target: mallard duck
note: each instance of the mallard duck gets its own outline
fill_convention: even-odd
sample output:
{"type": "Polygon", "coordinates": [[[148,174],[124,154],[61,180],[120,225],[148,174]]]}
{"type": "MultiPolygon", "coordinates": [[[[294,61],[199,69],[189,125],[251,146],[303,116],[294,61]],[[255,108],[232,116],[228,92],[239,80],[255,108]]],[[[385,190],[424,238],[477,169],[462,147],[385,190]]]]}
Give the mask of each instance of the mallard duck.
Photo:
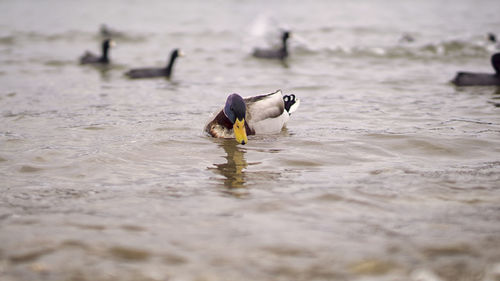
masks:
{"type": "Polygon", "coordinates": [[[248,143],[247,135],[279,133],[288,120],[290,115],[299,107],[300,100],[295,98],[295,95],[287,95],[283,96],[281,90],[279,90],[273,93],[244,98],[237,94],[232,94],[228,96],[224,108],[214,114],[215,117],[210,120],[205,127],[205,131],[213,137],[222,138],[235,138],[238,143],[244,144],[248,143]]]}
{"type": "Polygon", "coordinates": [[[497,53],[491,56],[491,63],[496,73],[493,74],[485,73],[459,72],[451,82],[458,86],[483,86],[496,85],[500,85],[500,53],[497,53]]]}
{"type": "Polygon", "coordinates": [[[110,39],[107,39],[102,42],[102,55],[100,56],[96,55],[89,51],[86,51],[80,58],[80,63],[83,64],[107,64],[110,62],[109,55],[109,48],[115,46],[115,42],[110,39]]]}
{"type": "Polygon", "coordinates": [[[183,55],[182,51],[178,49],[174,49],[171,53],[169,61],[166,67],[162,68],[144,68],[132,69],[125,73],[129,78],[137,79],[138,78],[144,78],[165,77],[169,78],[172,74],[174,62],[175,62],[176,58],[183,55]]]}
{"type": "Polygon", "coordinates": [[[282,46],[278,49],[264,49],[258,48],[254,49],[253,54],[253,56],[258,58],[273,59],[279,59],[283,60],[288,57],[288,55],[287,40],[291,37],[291,33],[288,31],[284,31],[281,38],[282,42],[282,46]]]}

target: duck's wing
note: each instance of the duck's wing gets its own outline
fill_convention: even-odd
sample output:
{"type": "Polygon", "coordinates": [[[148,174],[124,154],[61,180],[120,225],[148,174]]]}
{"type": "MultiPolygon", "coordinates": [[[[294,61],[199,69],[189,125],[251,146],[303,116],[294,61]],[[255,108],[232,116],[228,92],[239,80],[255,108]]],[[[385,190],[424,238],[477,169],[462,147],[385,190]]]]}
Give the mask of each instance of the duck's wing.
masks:
{"type": "Polygon", "coordinates": [[[246,98],[244,99],[247,107],[246,119],[249,127],[257,134],[267,134],[280,132],[283,126],[289,120],[289,115],[285,108],[285,106],[281,90],[279,90],[273,93],[246,98]]]}
{"type": "Polygon", "coordinates": [[[279,90],[273,93],[263,95],[248,97],[244,99],[245,103],[247,107],[247,115],[246,119],[249,121],[256,122],[267,119],[271,118],[275,118],[281,115],[285,110],[283,98],[281,90],[279,90]]]}

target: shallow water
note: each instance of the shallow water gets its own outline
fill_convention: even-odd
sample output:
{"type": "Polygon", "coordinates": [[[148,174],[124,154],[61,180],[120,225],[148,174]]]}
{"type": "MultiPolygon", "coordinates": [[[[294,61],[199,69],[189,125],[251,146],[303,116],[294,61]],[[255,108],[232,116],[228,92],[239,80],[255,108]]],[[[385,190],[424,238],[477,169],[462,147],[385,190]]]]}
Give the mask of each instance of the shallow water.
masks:
{"type": "Polygon", "coordinates": [[[448,83],[458,70],[493,72],[488,58],[497,48],[486,40],[486,32],[500,33],[499,1],[395,1],[288,1],[182,1],[90,1],[70,3],[55,1],[4,1],[0,3],[0,196],[0,280],[497,280],[500,276],[500,90],[496,87],[457,88],[448,83]],[[211,139],[202,133],[203,125],[231,92],[245,96],[272,92],[278,89],[301,98],[301,105],[281,134],[250,137],[248,145],[238,145],[232,140],[211,139]],[[78,65],[77,58],[86,50],[99,50],[98,28],[103,22],[123,33],[111,51],[112,66],[104,68],[78,65]],[[288,64],[257,60],[248,55],[254,46],[267,44],[280,27],[289,28],[294,32],[288,64]],[[170,49],[180,46],[187,55],[176,62],[173,78],[130,81],[122,75],[128,68],[165,65],[170,49]],[[406,32],[416,38],[414,42],[398,41],[406,32]]]}

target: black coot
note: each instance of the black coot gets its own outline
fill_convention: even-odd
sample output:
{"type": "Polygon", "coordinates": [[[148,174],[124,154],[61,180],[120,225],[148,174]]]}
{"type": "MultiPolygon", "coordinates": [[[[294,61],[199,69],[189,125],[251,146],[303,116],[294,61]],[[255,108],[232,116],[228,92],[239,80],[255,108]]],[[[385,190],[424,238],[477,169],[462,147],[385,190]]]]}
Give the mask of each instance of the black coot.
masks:
{"type": "Polygon", "coordinates": [[[110,61],[109,56],[109,49],[115,45],[113,41],[111,39],[107,39],[102,42],[102,55],[100,56],[96,55],[89,51],[86,51],[80,58],[80,63],[83,64],[109,64],[110,61]]]}
{"type": "Polygon", "coordinates": [[[283,60],[288,57],[289,53],[288,54],[287,41],[291,36],[291,33],[288,31],[284,31],[281,38],[282,40],[282,46],[278,49],[262,49],[258,48],[254,49],[253,54],[253,56],[258,58],[273,59],[279,59],[283,60]]]}
{"type": "Polygon", "coordinates": [[[146,78],[163,77],[170,78],[172,74],[173,70],[174,63],[177,57],[184,55],[179,49],[174,49],[171,53],[169,61],[167,66],[163,68],[139,68],[130,70],[125,73],[128,77],[133,79],[146,78]]]}
{"type": "Polygon", "coordinates": [[[492,65],[495,70],[495,74],[485,73],[462,72],[458,72],[454,79],[450,82],[458,86],[483,86],[500,85],[500,53],[495,53],[497,54],[492,55],[491,60],[492,65]]]}

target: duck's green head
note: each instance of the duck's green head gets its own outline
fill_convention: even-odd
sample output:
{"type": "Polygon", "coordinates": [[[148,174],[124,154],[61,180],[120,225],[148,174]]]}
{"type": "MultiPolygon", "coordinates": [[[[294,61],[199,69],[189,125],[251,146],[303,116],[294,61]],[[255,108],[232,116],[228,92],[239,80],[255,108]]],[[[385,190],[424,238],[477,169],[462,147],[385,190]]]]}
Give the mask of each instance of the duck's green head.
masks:
{"type": "Polygon", "coordinates": [[[230,120],[233,125],[233,129],[236,141],[241,144],[245,144],[248,142],[245,125],[246,107],[245,103],[243,99],[240,95],[236,94],[232,94],[227,97],[226,103],[223,110],[226,117],[230,120]]]}

